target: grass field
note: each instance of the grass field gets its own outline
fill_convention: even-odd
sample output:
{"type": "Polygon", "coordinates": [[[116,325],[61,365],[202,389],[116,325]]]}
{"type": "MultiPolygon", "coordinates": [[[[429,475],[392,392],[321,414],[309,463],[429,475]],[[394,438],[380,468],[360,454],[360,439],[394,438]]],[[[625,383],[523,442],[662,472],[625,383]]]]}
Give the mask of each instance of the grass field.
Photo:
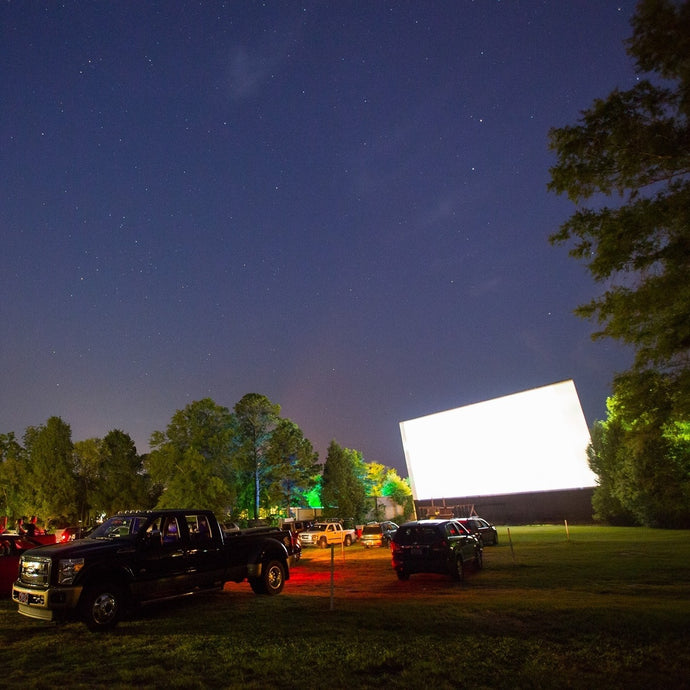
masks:
{"type": "Polygon", "coordinates": [[[601,688],[690,688],[690,531],[667,531],[636,528],[570,527],[568,539],[564,526],[511,527],[499,528],[500,546],[485,548],[485,568],[460,584],[440,575],[417,575],[399,583],[391,567],[388,549],[365,550],[359,545],[334,552],[333,590],[331,590],[331,550],[307,550],[281,595],[273,598],[254,595],[247,584],[229,585],[223,590],[145,608],[110,634],[92,634],[80,623],[56,625],[29,620],[19,616],[10,600],[0,600],[0,686],[31,688],[270,688],[601,688]]]}

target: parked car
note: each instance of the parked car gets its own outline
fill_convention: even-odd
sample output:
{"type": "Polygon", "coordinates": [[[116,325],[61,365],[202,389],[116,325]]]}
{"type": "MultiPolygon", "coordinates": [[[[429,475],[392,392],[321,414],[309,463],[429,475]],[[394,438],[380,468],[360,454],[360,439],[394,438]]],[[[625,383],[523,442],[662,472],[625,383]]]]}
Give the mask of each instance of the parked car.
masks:
{"type": "Polygon", "coordinates": [[[484,519],[476,516],[465,518],[458,518],[458,522],[462,524],[472,533],[479,536],[483,546],[490,545],[498,545],[498,535],[496,527],[484,519]]]}
{"type": "Polygon", "coordinates": [[[455,519],[443,520],[432,519],[407,522],[398,528],[391,543],[392,557],[392,565],[400,580],[407,580],[412,573],[433,573],[450,574],[455,580],[463,580],[467,565],[473,565],[478,571],[483,565],[483,557],[482,546],[478,538],[455,519]]]}
{"type": "Polygon", "coordinates": [[[289,529],[294,532],[300,533],[309,529],[312,527],[313,523],[312,521],[300,521],[297,520],[293,521],[286,521],[282,524],[284,529],[289,529]]]}
{"type": "Polygon", "coordinates": [[[363,545],[367,548],[388,546],[398,527],[396,523],[389,521],[380,522],[367,523],[362,530],[361,540],[363,545]]]}
{"type": "Polygon", "coordinates": [[[55,530],[55,541],[58,543],[65,543],[86,537],[93,528],[89,528],[80,526],[68,526],[70,527],[60,528],[55,530]]]}
{"type": "Polygon", "coordinates": [[[13,583],[17,578],[20,558],[23,553],[29,549],[41,545],[41,542],[34,538],[22,535],[6,534],[0,534],[0,597],[9,597],[11,593],[13,583]]]}

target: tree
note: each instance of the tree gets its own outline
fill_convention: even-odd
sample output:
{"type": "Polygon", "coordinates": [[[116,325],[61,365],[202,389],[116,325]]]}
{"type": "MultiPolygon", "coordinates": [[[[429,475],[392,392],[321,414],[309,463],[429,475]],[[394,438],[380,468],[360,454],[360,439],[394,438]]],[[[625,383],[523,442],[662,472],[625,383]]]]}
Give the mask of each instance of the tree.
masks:
{"type": "Polygon", "coordinates": [[[593,338],[611,337],[633,347],[635,355],[632,367],[614,377],[614,404],[609,409],[609,420],[594,428],[590,461],[601,482],[595,494],[595,511],[617,522],[632,518],[644,524],[673,525],[683,521],[685,493],[690,470],[685,459],[689,455],[688,439],[676,430],[685,428],[690,416],[690,179],[690,1],[641,0],[633,19],[633,34],[626,46],[639,71],[650,74],[628,91],[615,91],[582,113],[577,125],[550,130],[550,144],[558,159],[551,171],[550,190],[568,196],[579,208],[550,239],[553,244],[571,243],[570,255],[585,262],[594,280],[607,286],[603,294],[575,310],[581,317],[595,319],[600,326],[593,338]]]}
{"type": "Polygon", "coordinates": [[[379,522],[382,518],[382,510],[379,506],[377,499],[383,495],[383,487],[386,480],[387,469],[383,464],[374,462],[370,463],[366,463],[366,475],[365,484],[368,496],[373,498],[373,518],[379,522]]]}
{"type": "Polygon", "coordinates": [[[360,452],[340,447],[333,439],[329,446],[323,470],[321,489],[321,497],[324,514],[328,517],[354,518],[356,522],[362,521],[366,514],[366,487],[365,483],[366,469],[360,452]]]}
{"type": "Polygon", "coordinates": [[[97,438],[90,438],[85,440],[74,442],[73,447],[73,456],[78,485],[78,505],[77,510],[79,519],[86,525],[89,521],[92,509],[96,512],[101,512],[98,504],[97,489],[101,473],[101,459],[100,446],[101,440],[97,438]]]}
{"type": "Polygon", "coordinates": [[[0,525],[4,524],[12,517],[21,515],[31,510],[25,504],[26,492],[24,488],[26,484],[26,459],[24,449],[16,439],[14,432],[10,432],[6,434],[0,434],[0,525]]]}
{"type": "Polygon", "coordinates": [[[630,391],[619,385],[616,394],[607,400],[607,420],[595,424],[592,434],[592,443],[588,449],[589,465],[599,478],[593,499],[595,517],[617,524],[642,524],[647,526],[690,527],[690,422],[669,422],[666,414],[658,414],[665,407],[662,398],[668,397],[667,380],[664,376],[650,377],[647,382],[657,402],[648,409],[640,412],[638,400],[630,398],[630,391]]]}
{"type": "Polygon", "coordinates": [[[382,490],[382,494],[388,497],[402,508],[402,514],[404,519],[410,519],[414,514],[414,504],[411,490],[408,479],[404,479],[399,476],[396,470],[392,469],[387,470],[382,490]]]}
{"type": "Polygon", "coordinates": [[[71,438],[71,427],[60,418],[53,416],[47,420],[46,424],[38,427],[28,427],[24,436],[24,446],[27,452],[27,471],[25,480],[32,491],[32,511],[47,520],[58,519],[73,521],[78,520],[78,483],[74,464],[73,449],[71,438]]]}
{"type": "Polygon", "coordinates": [[[192,403],[174,414],[165,433],[157,431],[152,434],[151,441],[152,450],[146,461],[145,466],[154,484],[160,486],[162,492],[158,501],[158,507],[208,507],[220,516],[225,515],[236,498],[231,462],[231,446],[235,431],[233,418],[228,409],[217,405],[213,400],[207,398],[192,403]]]}
{"type": "Polygon", "coordinates": [[[253,509],[254,519],[258,519],[261,502],[261,493],[262,483],[269,470],[266,459],[266,455],[272,433],[278,422],[280,410],[280,406],[272,403],[266,396],[254,393],[244,395],[234,408],[234,412],[238,422],[239,443],[236,453],[242,465],[253,477],[254,494],[253,499],[253,509]]]}
{"type": "Polygon", "coordinates": [[[266,452],[266,459],[268,467],[266,479],[268,486],[269,501],[273,504],[285,506],[286,512],[291,506],[304,504],[306,494],[315,487],[319,472],[318,455],[314,450],[312,444],[305,438],[301,429],[289,419],[280,419],[272,433],[266,452]]]}
{"type": "Polygon", "coordinates": [[[142,458],[138,453],[134,442],[129,435],[120,430],[110,430],[99,444],[100,468],[98,479],[98,508],[109,515],[119,510],[151,508],[150,493],[150,480],[145,471],[142,458]]]}
{"type": "Polygon", "coordinates": [[[626,46],[639,71],[653,74],[654,80],[644,79],[627,91],[615,91],[583,113],[577,125],[550,130],[550,146],[557,154],[557,163],[551,170],[550,190],[568,196],[579,208],[550,239],[554,243],[574,242],[569,254],[586,262],[594,279],[608,286],[603,295],[578,308],[579,316],[596,319],[602,327],[593,337],[612,337],[634,347],[635,361],[629,376],[656,369],[668,376],[674,389],[674,413],[688,415],[690,407],[690,205],[690,1],[641,0],[633,20],[633,34],[626,46]],[[618,201],[612,206],[604,205],[605,199],[613,197],[618,201]]]}

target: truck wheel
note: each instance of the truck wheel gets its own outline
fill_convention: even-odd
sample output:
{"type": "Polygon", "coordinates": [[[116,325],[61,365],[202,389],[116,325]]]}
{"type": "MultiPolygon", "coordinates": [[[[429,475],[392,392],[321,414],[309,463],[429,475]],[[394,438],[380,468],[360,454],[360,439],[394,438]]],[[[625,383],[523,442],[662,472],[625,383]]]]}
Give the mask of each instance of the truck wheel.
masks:
{"type": "Polygon", "coordinates": [[[285,569],[283,564],[278,560],[272,560],[263,564],[261,577],[250,579],[250,586],[255,593],[260,594],[277,595],[282,591],[285,581],[285,569]]]}
{"type": "Polygon", "coordinates": [[[350,535],[346,535],[345,537],[345,541],[344,542],[346,547],[349,547],[352,543],[352,539],[350,535]]]}
{"type": "Polygon", "coordinates": [[[399,570],[395,572],[397,572],[397,576],[400,581],[405,581],[409,580],[410,574],[403,570],[399,570]]]}
{"type": "Polygon", "coordinates": [[[86,589],[82,595],[80,603],[80,609],[81,617],[89,629],[96,632],[113,630],[121,618],[125,607],[125,594],[122,588],[117,585],[106,583],[101,585],[94,585],[86,589]]]}
{"type": "Polygon", "coordinates": [[[325,549],[328,545],[327,539],[323,537],[319,539],[319,547],[325,549]]]}

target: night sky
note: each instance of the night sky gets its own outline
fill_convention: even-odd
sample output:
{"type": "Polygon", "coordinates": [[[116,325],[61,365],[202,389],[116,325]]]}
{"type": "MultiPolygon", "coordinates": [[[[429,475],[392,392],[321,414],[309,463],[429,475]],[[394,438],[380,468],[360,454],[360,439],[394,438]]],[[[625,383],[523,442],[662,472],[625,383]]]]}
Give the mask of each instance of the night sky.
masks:
{"type": "Polygon", "coordinates": [[[595,98],[634,86],[636,75],[624,48],[635,3],[594,0],[506,0],[274,2],[39,2],[13,0],[0,4],[0,321],[0,432],[18,434],[56,414],[71,426],[74,442],[121,428],[146,453],[151,432],[165,429],[175,411],[206,396],[230,409],[246,393],[263,393],[300,427],[324,460],[330,439],[407,474],[398,423],[413,418],[566,379],[574,379],[588,423],[604,417],[612,376],[629,365],[631,354],[613,341],[590,341],[595,324],[574,317],[572,310],[602,290],[563,247],[552,247],[546,238],[575,210],[569,201],[546,192],[553,155],[548,149],[548,128],[574,123],[595,98]]]}

